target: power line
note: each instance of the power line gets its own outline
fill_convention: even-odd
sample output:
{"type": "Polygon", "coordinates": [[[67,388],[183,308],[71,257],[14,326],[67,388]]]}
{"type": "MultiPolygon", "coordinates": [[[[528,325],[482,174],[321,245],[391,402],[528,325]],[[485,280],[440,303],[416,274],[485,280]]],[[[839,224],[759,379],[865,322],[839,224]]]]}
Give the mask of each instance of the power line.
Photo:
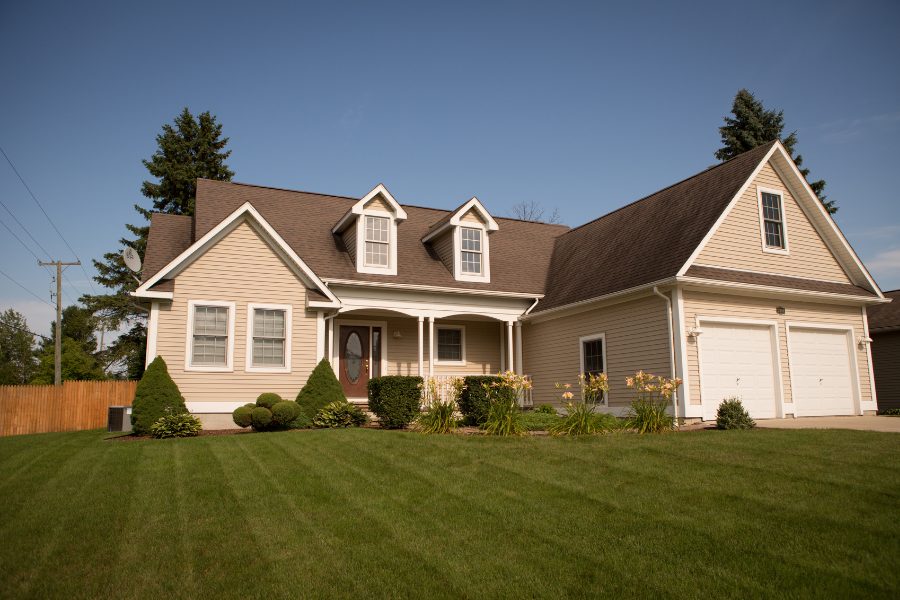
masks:
{"type": "Polygon", "coordinates": [[[14,329],[25,332],[48,341],[52,341],[52,338],[37,333],[30,330],[26,328],[22,327],[0,320],[0,325],[5,326],[9,328],[14,329]]]}
{"type": "Polygon", "coordinates": [[[18,219],[14,214],[2,200],[0,200],[0,206],[2,206],[13,219],[22,229],[35,244],[39,249],[45,253],[48,258],[52,258],[50,254],[37,240],[30,232],[18,219]]]}
{"type": "MultiPolygon", "coordinates": [[[[41,260],[33,251],[1,218],[0,220],[0,224],[33,256],[39,264],[41,260]]],[[[80,297],[80,293],[71,281],[65,278],[66,283],[68,283],[71,289],[76,294],[76,299],[80,297]]],[[[69,297],[70,304],[75,303],[69,297]]],[[[45,268],[50,273],[49,269],[46,267],[42,267],[45,268]]]]}
{"type": "Polygon", "coordinates": [[[39,201],[2,147],[0,145],[0,151],[18,178],[57,234],[75,258],[87,279],[92,291],[96,294],[91,278],[84,267],[80,258],[66,239],[62,234],[39,201]]]}
{"type": "Polygon", "coordinates": [[[22,289],[40,301],[48,305],[49,306],[54,307],[54,305],[42,298],[37,294],[27,288],[7,274],[0,269],[0,275],[2,275],[8,279],[22,289]]]}

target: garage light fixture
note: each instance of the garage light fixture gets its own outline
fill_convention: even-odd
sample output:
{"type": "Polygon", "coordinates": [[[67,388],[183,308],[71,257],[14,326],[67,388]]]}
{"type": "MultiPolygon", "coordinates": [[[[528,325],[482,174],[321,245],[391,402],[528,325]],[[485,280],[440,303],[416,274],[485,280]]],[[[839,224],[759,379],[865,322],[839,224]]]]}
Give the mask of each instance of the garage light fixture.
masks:
{"type": "Polygon", "coordinates": [[[776,313],[780,315],[782,315],[786,314],[786,310],[785,307],[781,306],[777,306],[779,307],[776,307],[776,313]]]}

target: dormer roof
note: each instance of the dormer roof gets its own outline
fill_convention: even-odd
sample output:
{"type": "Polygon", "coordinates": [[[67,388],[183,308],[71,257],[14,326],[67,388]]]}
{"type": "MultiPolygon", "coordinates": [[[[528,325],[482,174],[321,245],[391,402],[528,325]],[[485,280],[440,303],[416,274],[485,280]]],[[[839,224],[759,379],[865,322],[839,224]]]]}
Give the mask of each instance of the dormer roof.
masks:
{"type": "Polygon", "coordinates": [[[332,228],[332,233],[339,233],[357,218],[366,212],[367,205],[374,200],[380,197],[388,206],[391,210],[393,214],[393,218],[398,221],[406,220],[408,216],[406,212],[403,208],[394,198],[383,184],[379,183],[375,187],[352,206],[350,208],[332,228]]]}
{"type": "Polygon", "coordinates": [[[461,224],[464,216],[471,211],[475,211],[478,214],[485,225],[485,229],[490,232],[497,231],[500,227],[476,196],[461,205],[431,226],[422,238],[422,242],[427,242],[437,237],[450,228],[461,224]]]}

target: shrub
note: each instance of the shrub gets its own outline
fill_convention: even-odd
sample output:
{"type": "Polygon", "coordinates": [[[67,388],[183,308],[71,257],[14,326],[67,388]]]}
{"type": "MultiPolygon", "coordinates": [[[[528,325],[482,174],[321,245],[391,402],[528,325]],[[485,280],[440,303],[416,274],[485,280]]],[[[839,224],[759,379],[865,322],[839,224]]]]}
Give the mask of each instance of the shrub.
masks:
{"type": "Polygon", "coordinates": [[[362,426],[367,422],[367,418],[360,408],[345,401],[335,401],[321,408],[312,423],[317,427],[326,428],[345,428],[362,426]]]}
{"type": "Polygon", "coordinates": [[[415,419],[419,412],[421,403],[423,379],[417,376],[383,376],[368,380],[368,392],[369,408],[379,418],[379,422],[382,427],[390,429],[396,429],[405,427],[415,419]]]}
{"type": "Polygon", "coordinates": [[[288,427],[291,429],[307,429],[313,427],[313,420],[309,418],[306,414],[299,410],[299,405],[298,408],[298,415],[294,420],[290,422],[288,427]]]}
{"type": "Polygon", "coordinates": [[[553,415],[559,414],[555,407],[549,404],[541,404],[534,408],[533,412],[535,413],[553,415]]]}
{"type": "Polygon", "coordinates": [[[730,397],[722,401],[717,411],[716,425],[718,429],[728,430],[733,429],[750,429],[756,426],[755,422],[744,408],[739,397],[730,397]]]}
{"type": "Polygon", "coordinates": [[[276,393],[263,393],[258,396],[256,402],[256,406],[266,408],[271,410],[275,404],[285,401],[276,393]]]}
{"type": "Polygon", "coordinates": [[[491,374],[490,376],[468,376],[463,379],[463,388],[460,393],[458,401],[459,409],[462,414],[467,425],[482,425],[487,417],[489,405],[488,391],[486,387],[499,382],[500,378],[491,374]]]}
{"type": "Polygon", "coordinates": [[[252,422],[251,414],[256,405],[253,404],[246,404],[240,407],[239,407],[233,411],[233,422],[240,427],[245,428],[251,426],[252,422]]]}
{"type": "Polygon", "coordinates": [[[272,420],[272,412],[268,409],[264,407],[257,407],[251,410],[251,421],[254,429],[260,431],[264,431],[269,428],[272,420]]]}
{"type": "Polygon", "coordinates": [[[299,416],[300,412],[299,406],[296,402],[283,400],[274,404],[271,408],[272,417],[271,426],[282,428],[288,428],[295,419],[299,416]]]}
{"type": "Polygon", "coordinates": [[[328,360],[323,358],[314,369],[306,383],[297,395],[296,401],[302,411],[310,420],[314,419],[321,408],[330,403],[337,401],[347,401],[345,394],[328,360]]]}
{"type": "Polygon", "coordinates": [[[591,435],[610,431],[620,428],[619,419],[609,414],[595,412],[595,404],[588,402],[569,402],[567,406],[567,413],[549,430],[555,436],[576,435],[591,435]]]}
{"type": "Polygon", "coordinates": [[[674,419],[667,411],[670,399],[681,382],[680,378],[671,379],[661,376],[657,376],[639,371],[635,376],[626,378],[626,385],[637,393],[636,399],[632,402],[630,411],[626,421],[626,427],[633,429],[641,434],[648,433],[660,433],[672,430],[674,426],[674,419]]]}
{"type": "Polygon", "coordinates": [[[890,408],[888,409],[884,409],[877,412],[878,415],[889,416],[900,416],[900,408],[890,408]]]}
{"type": "Polygon", "coordinates": [[[166,409],[173,413],[187,413],[183,397],[177,386],[168,373],[166,364],[162,357],[158,356],[151,363],[145,371],[137,387],[132,407],[131,419],[134,433],[140,435],[151,434],[151,427],[162,417],[166,414],[166,409]]]}
{"type": "Polygon", "coordinates": [[[202,428],[200,420],[189,413],[185,412],[175,412],[167,408],[164,415],[159,418],[150,428],[150,434],[156,439],[193,437],[198,435],[202,428]]]}
{"type": "Polygon", "coordinates": [[[528,431],[549,431],[553,425],[560,421],[561,417],[555,411],[551,414],[545,411],[540,411],[534,410],[534,411],[522,413],[521,421],[524,428],[528,431]]]}

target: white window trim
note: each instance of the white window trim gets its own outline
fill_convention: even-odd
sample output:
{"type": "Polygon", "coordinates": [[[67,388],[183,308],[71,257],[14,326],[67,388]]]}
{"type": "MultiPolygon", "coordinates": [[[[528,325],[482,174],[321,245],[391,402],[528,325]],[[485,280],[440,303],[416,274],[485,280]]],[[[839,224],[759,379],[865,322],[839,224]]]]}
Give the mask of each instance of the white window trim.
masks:
{"type": "Polygon", "coordinates": [[[234,339],[236,306],[234,302],[202,300],[189,300],[186,333],[185,358],[185,372],[233,372],[234,339]],[[199,365],[195,366],[191,364],[193,349],[194,325],[194,314],[196,306],[228,307],[228,342],[226,350],[226,364],[222,366],[199,365]]]}
{"type": "Polygon", "coordinates": [[[782,190],[757,186],[758,211],[762,250],[764,253],[784,255],[789,255],[789,238],[786,211],[785,192],[782,190]],[[782,231],[784,244],[784,248],[776,248],[768,247],[766,241],[766,236],[763,212],[762,197],[763,193],[776,195],[780,198],[782,231]]]}
{"type": "Polygon", "coordinates": [[[467,364],[466,355],[466,327],[463,325],[447,325],[435,323],[434,330],[435,331],[433,343],[434,359],[434,364],[439,365],[454,365],[458,366],[467,364]],[[459,330],[461,333],[460,337],[461,347],[461,360],[441,360],[439,357],[438,346],[439,330],[459,330]]]}
{"type": "Polygon", "coordinates": [[[454,278],[459,281],[485,282],[490,283],[490,254],[488,229],[484,224],[466,222],[454,228],[454,258],[453,262],[454,266],[454,278]],[[478,274],[468,273],[464,273],[462,269],[462,228],[477,229],[481,230],[482,248],[482,273],[478,274]]]}
{"type": "Polygon", "coordinates": [[[397,219],[394,214],[381,210],[374,210],[364,209],[356,222],[356,258],[357,272],[361,273],[391,275],[397,275],[397,219]],[[389,223],[388,266],[367,265],[365,259],[365,220],[367,216],[388,218],[389,223]]]}
{"type": "Polygon", "coordinates": [[[602,348],[602,362],[603,372],[608,375],[607,366],[607,345],[604,332],[590,335],[579,337],[579,355],[580,359],[579,366],[579,373],[587,373],[584,369],[585,365],[584,347],[584,343],[599,340],[601,340],[602,348]]]}
{"type": "Polygon", "coordinates": [[[248,303],[247,311],[246,332],[245,368],[246,372],[267,373],[291,373],[292,321],[292,305],[286,304],[252,303],[248,303]],[[253,366],[253,339],[254,313],[256,309],[265,310],[279,310],[285,312],[285,355],[284,366],[253,366]]]}

